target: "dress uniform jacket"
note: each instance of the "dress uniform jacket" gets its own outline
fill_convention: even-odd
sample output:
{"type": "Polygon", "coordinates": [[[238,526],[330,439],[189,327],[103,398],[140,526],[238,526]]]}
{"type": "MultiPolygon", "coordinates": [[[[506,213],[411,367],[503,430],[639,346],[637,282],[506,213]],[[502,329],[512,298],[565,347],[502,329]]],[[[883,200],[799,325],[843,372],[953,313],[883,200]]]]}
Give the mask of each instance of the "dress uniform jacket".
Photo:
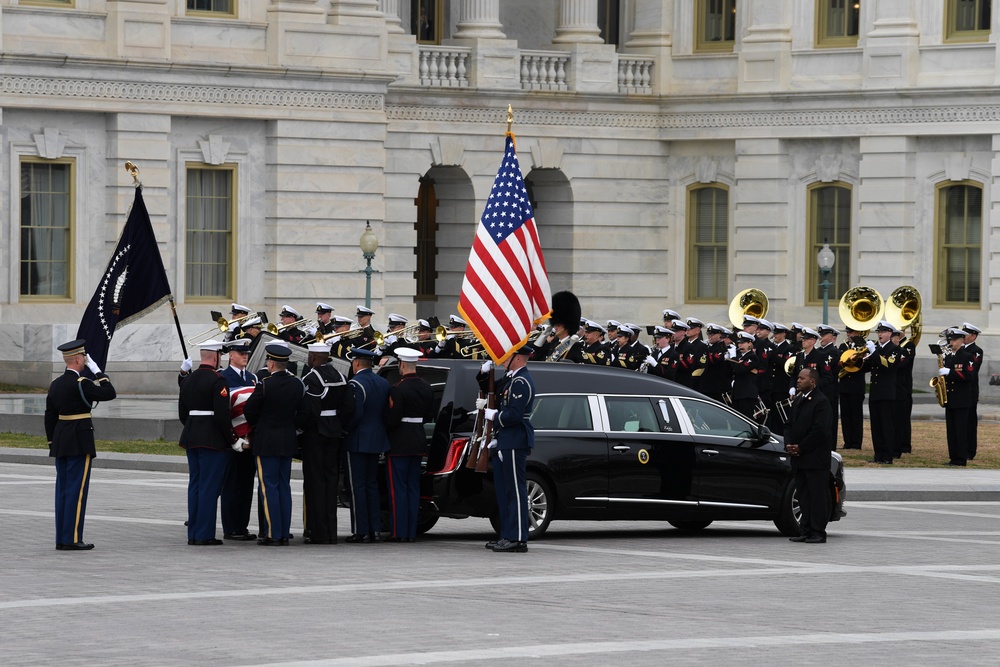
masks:
{"type": "Polygon", "coordinates": [[[582,343],[581,352],[582,362],[585,363],[600,365],[606,365],[606,345],[599,341],[592,344],[582,343]]]}
{"type": "Polygon", "coordinates": [[[762,398],[770,395],[772,389],[771,384],[771,377],[769,371],[770,359],[774,345],[768,338],[757,337],[754,342],[754,351],[758,358],[763,364],[762,371],[758,377],[758,388],[759,394],[762,398]]]}
{"type": "Polygon", "coordinates": [[[975,401],[975,392],[974,388],[978,383],[978,370],[973,356],[966,347],[961,347],[957,352],[944,356],[945,367],[952,370],[945,378],[947,397],[947,408],[971,408],[975,401]]]}
{"type": "Polygon", "coordinates": [[[886,401],[896,400],[897,371],[900,358],[899,347],[891,342],[887,342],[883,345],[877,345],[875,350],[864,363],[863,370],[870,373],[869,390],[869,402],[886,401]]]}
{"type": "Polygon", "coordinates": [[[751,350],[738,357],[732,369],[733,379],[732,397],[733,401],[757,398],[759,393],[757,379],[764,371],[764,362],[751,350]]]}
{"type": "Polygon", "coordinates": [[[708,348],[707,342],[699,338],[693,338],[682,343],[680,354],[677,365],[677,381],[695,390],[699,390],[708,348]]]}
{"type": "Polygon", "coordinates": [[[796,353],[795,358],[796,359],[790,379],[790,388],[796,388],[796,379],[800,371],[805,368],[811,368],[816,370],[819,374],[819,380],[817,386],[821,391],[824,386],[830,385],[833,382],[829,366],[825,361],[825,356],[819,351],[818,347],[814,347],[807,355],[803,350],[796,353]]]}
{"type": "Polygon", "coordinates": [[[355,375],[349,382],[353,390],[354,404],[354,412],[345,443],[348,452],[376,454],[388,451],[389,445],[383,422],[383,413],[388,401],[389,385],[386,380],[369,369],[364,369],[355,375]]]}
{"type": "MultiPolygon", "coordinates": [[[[506,376],[495,386],[495,392],[498,397],[497,414],[494,419],[494,430],[499,450],[519,449],[530,449],[534,447],[534,430],[529,418],[533,405],[535,388],[529,373],[522,367],[511,377],[506,376]]],[[[480,386],[484,392],[488,391],[489,375],[481,372],[477,377],[480,386]]]]}
{"type": "Polygon", "coordinates": [[[307,434],[314,431],[323,438],[338,440],[343,436],[343,425],[350,422],[354,411],[354,399],[353,394],[346,380],[340,372],[330,364],[326,363],[311,369],[302,379],[306,392],[299,409],[296,419],[296,426],[307,434]]]}
{"type": "Polygon", "coordinates": [[[391,455],[427,455],[429,448],[423,422],[433,420],[433,390],[427,381],[413,373],[402,376],[398,382],[390,388],[388,402],[385,414],[385,425],[389,440],[391,455]]]}
{"type": "Polygon", "coordinates": [[[247,399],[244,410],[247,421],[254,429],[253,449],[256,456],[295,457],[298,447],[295,424],[296,414],[305,394],[305,388],[301,380],[284,370],[270,375],[262,380],[256,387],[252,395],[247,399]]]}
{"type": "Polygon", "coordinates": [[[49,442],[49,455],[53,457],[96,456],[92,419],[88,416],[94,405],[101,401],[110,401],[116,397],[116,391],[104,373],[98,373],[95,381],[79,375],[74,370],[67,369],[64,373],[51,383],[46,401],[45,420],[46,437],[49,442]]]}
{"type": "Polygon", "coordinates": [[[232,427],[231,406],[227,381],[213,366],[201,365],[187,376],[181,385],[178,404],[180,420],[184,426],[178,443],[184,448],[201,447],[224,451],[228,450],[235,440],[232,427]],[[192,410],[201,413],[192,415],[192,410]]]}
{"type": "Polygon", "coordinates": [[[732,385],[732,363],[725,359],[728,349],[724,342],[720,341],[709,347],[705,354],[704,372],[701,377],[699,390],[708,397],[721,401],[723,394],[729,391],[732,385]]]}
{"type": "Polygon", "coordinates": [[[983,362],[983,351],[975,342],[967,344],[964,348],[971,354],[976,375],[976,379],[972,381],[973,397],[973,404],[969,412],[968,439],[969,437],[968,458],[975,458],[978,447],[978,404],[980,391],[978,377],[979,371],[983,362]]]}

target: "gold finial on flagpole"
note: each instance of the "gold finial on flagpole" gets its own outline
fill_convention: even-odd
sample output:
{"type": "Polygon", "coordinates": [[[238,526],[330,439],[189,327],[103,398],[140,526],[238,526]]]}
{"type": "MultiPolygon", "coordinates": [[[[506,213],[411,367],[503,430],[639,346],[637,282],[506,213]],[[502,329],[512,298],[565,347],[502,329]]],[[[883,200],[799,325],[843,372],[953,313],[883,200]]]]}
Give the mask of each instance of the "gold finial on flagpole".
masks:
{"type": "Polygon", "coordinates": [[[125,166],[125,171],[131,175],[133,179],[134,187],[140,187],[141,183],[139,180],[139,170],[137,166],[130,161],[126,161],[125,166]]]}
{"type": "Polygon", "coordinates": [[[512,107],[509,103],[507,113],[507,132],[510,134],[513,121],[514,120],[512,107]]]}

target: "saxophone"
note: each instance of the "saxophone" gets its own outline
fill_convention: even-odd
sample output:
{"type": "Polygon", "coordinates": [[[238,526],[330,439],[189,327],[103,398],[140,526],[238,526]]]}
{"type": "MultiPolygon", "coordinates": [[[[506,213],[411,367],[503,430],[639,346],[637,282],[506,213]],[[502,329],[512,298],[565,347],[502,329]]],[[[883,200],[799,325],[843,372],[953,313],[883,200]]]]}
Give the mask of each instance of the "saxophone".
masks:
{"type": "MultiPolygon", "coordinates": [[[[945,377],[940,375],[934,375],[929,382],[929,386],[934,388],[937,400],[940,407],[946,407],[947,401],[946,384],[945,377]]],[[[943,354],[939,353],[937,355],[939,369],[944,367],[944,361],[943,354]]]]}

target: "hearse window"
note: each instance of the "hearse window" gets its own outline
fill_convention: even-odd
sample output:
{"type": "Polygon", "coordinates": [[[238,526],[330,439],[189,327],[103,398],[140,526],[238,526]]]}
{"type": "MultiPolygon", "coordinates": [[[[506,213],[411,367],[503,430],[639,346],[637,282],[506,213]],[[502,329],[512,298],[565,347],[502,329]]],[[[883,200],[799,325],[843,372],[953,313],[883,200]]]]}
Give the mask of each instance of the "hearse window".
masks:
{"type": "Polygon", "coordinates": [[[577,395],[570,396],[550,395],[542,395],[535,398],[534,405],[530,420],[535,430],[593,430],[593,424],[588,397],[577,395]]]}
{"type": "Polygon", "coordinates": [[[707,402],[685,399],[681,399],[681,403],[693,426],[696,435],[715,435],[739,438],[749,438],[752,434],[751,428],[747,421],[722,407],[707,402]]]}
{"type": "Polygon", "coordinates": [[[606,396],[604,399],[608,414],[610,431],[639,432],[667,432],[675,430],[667,423],[662,429],[653,404],[648,397],[632,397],[606,396]]]}

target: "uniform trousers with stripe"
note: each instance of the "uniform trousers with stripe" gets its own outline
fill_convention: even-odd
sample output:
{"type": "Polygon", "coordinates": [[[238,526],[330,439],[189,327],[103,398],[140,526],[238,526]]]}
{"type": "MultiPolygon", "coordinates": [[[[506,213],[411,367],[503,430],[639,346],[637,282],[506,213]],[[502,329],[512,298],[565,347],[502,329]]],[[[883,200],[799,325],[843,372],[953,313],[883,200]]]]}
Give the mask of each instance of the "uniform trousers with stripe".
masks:
{"type": "Polygon", "coordinates": [[[256,473],[256,464],[254,455],[248,450],[239,453],[235,452],[231,455],[230,464],[222,487],[221,508],[221,515],[224,535],[240,535],[248,533],[248,528],[253,498],[254,484],[256,473]]]}
{"type": "Polygon", "coordinates": [[[526,542],[528,538],[529,515],[526,482],[526,460],[530,450],[524,449],[503,450],[493,449],[493,478],[499,511],[500,527],[500,538],[515,542],[526,542]]]}
{"type": "Polygon", "coordinates": [[[203,447],[190,447],[186,450],[189,469],[188,500],[188,540],[198,541],[215,539],[216,519],[219,499],[230,459],[230,452],[203,447]]]}
{"type": "Polygon", "coordinates": [[[412,540],[416,538],[420,496],[420,476],[422,455],[390,455],[388,468],[389,478],[389,498],[391,506],[391,527],[392,537],[412,540]]]}
{"type": "Polygon", "coordinates": [[[378,469],[379,453],[348,452],[348,469],[351,486],[351,507],[352,533],[356,535],[366,535],[377,534],[381,532],[381,514],[377,473],[378,469]]]}
{"type": "Polygon", "coordinates": [[[74,544],[83,540],[84,521],[89,487],[92,456],[88,455],[81,456],[59,457],[55,459],[56,474],[55,501],[56,544],[74,544]]]}
{"type": "Polygon", "coordinates": [[[292,456],[257,456],[258,490],[258,503],[264,507],[265,529],[263,537],[275,540],[288,539],[290,535],[290,525],[292,510],[292,498],[290,484],[292,456]]]}

